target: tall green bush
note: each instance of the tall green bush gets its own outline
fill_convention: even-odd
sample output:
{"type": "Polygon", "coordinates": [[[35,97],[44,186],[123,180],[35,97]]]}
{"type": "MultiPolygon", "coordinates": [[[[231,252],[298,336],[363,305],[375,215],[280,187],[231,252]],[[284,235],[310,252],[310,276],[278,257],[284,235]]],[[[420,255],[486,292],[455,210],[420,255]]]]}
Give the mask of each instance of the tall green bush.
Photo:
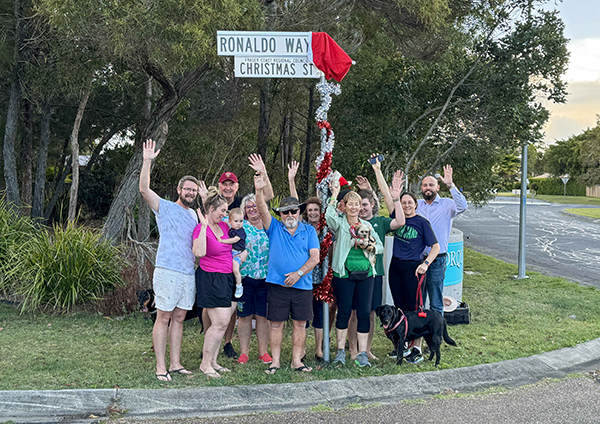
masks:
{"type": "Polygon", "coordinates": [[[7,290],[9,281],[5,277],[6,272],[10,269],[10,252],[13,247],[23,243],[34,235],[34,227],[31,220],[27,217],[18,214],[10,210],[7,206],[5,197],[3,195],[0,199],[0,291],[7,290]]]}
{"type": "Polygon", "coordinates": [[[13,249],[10,260],[11,269],[6,272],[15,294],[22,298],[22,311],[28,310],[41,309],[57,312],[65,312],[71,309],[74,305],[96,300],[107,290],[124,284],[121,275],[123,261],[118,248],[103,240],[99,232],[81,227],[70,222],[65,228],[55,225],[52,232],[45,229],[38,231],[36,235],[13,249]]]}
{"type": "MultiPolygon", "coordinates": [[[[560,178],[532,178],[529,180],[531,189],[536,191],[537,194],[548,195],[564,195],[564,184],[560,178]]],[[[566,195],[575,196],[586,196],[586,186],[582,184],[575,178],[571,178],[566,185],[566,195]]]]}

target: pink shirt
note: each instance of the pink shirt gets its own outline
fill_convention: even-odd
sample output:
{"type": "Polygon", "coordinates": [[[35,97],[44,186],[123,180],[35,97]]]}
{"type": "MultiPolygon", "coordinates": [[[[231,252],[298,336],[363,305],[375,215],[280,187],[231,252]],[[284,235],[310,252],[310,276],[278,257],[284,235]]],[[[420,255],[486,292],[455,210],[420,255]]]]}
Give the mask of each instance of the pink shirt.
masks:
{"type": "MultiPolygon", "coordinates": [[[[206,233],[207,243],[205,256],[199,259],[199,266],[206,272],[231,273],[233,272],[232,260],[232,245],[220,243],[209,226],[206,233]]],[[[228,238],[229,225],[222,221],[218,223],[224,234],[222,238],[228,238]]],[[[202,226],[202,224],[198,224],[194,230],[193,235],[193,240],[199,237],[202,226]]]]}

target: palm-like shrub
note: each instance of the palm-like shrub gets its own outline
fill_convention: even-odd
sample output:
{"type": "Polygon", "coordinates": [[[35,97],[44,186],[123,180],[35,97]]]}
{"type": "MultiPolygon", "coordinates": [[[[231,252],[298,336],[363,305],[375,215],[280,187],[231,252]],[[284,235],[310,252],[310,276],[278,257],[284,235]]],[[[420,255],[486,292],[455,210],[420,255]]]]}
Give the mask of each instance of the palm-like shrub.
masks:
{"type": "Polygon", "coordinates": [[[2,196],[0,199],[0,291],[8,290],[9,280],[5,278],[6,272],[11,268],[9,259],[11,254],[11,249],[15,246],[19,246],[34,235],[34,227],[30,218],[18,214],[10,210],[7,206],[5,198],[2,196]]]}
{"type": "Polygon", "coordinates": [[[22,298],[22,310],[31,310],[40,308],[57,312],[66,312],[75,305],[98,299],[106,290],[123,284],[121,273],[123,262],[119,249],[102,239],[98,231],[83,228],[71,223],[64,228],[55,225],[52,232],[41,228],[33,237],[21,244],[12,248],[10,262],[11,269],[5,273],[10,280],[13,293],[22,298]]]}

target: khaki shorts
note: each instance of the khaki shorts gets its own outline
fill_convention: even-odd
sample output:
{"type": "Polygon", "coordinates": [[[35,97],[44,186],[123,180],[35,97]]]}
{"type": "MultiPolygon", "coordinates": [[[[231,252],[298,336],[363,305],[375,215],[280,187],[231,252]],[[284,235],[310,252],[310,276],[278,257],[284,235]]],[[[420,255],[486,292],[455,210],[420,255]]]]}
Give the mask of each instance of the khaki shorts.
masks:
{"type": "Polygon", "coordinates": [[[157,267],[154,271],[153,282],[153,287],[155,295],[155,304],[157,309],[165,312],[173,311],[176,307],[183,310],[191,310],[195,302],[195,276],[192,274],[190,275],[175,271],[157,267]]]}

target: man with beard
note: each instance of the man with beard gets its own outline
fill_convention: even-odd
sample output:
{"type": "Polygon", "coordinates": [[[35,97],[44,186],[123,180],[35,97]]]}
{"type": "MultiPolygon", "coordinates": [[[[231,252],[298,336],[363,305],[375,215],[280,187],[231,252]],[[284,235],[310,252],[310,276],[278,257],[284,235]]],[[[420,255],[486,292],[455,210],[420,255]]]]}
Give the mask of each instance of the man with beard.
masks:
{"type": "Polygon", "coordinates": [[[256,204],[270,244],[270,254],[266,281],[268,286],[267,299],[267,318],[270,322],[270,342],[273,360],[270,367],[266,370],[266,374],[274,374],[280,367],[281,348],[283,337],[284,324],[291,317],[293,322],[291,367],[300,372],[311,372],[312,368],[305,366],[302,361],[305,350],[306,334],[306,321],[312,319],[312,270],[319,262],[320,247],[315,228],[298,221],[306,204],[300,204],[295,197],[287,197],[281,200],[279,207],[273,209],[281,216],[282,222],[272,218],[265,201],[264,191],[267,184],[261,172],[257,172],[255,176],[256,204]]]}
{"type": "MultiPolygon", "coordinates": [[[[449,238],[452,227],[453,218],[467,210],[468,206],[465,198],[462,193],[458,190],[453,182],[453,170],[449,164],[443,167],[444,175],[441,179],[449,188],[452,198],[442,198],[438,195],[439,187],[437,179],[432,176],[428,176],[423,179],[421,187],[423,199],[419,199],[416,213],[427,219],[431,225],[440,247],[440,252],[432,263],[428,265],[426,285],[431,309],[438,311],[443,314],[443,285],[447,262],[446,258],[449,238]]],[[[423,254],[427,256],[429,248],[423,254]]]]}
{"type": "Polygon", "coordinates": [[[155,265],[153,284],[157,314],[153,332],[153,339],[156,358],[156,378],[161,381],[172,381],[170,373],[193,374],[180,364],[180,354],[184,321],[187,311],[193,309],[195,298],[195,258],[192,248],[192,234],[198,222],[196,213],[191,207],[198,193],[199,183],[194,176],[185,176],[179,181],[177,189],[178,200],[173,202],[160,198],[150,187],[150,171],[152,160],[156,158],[160,151],[155,151],[155,141],[149,140],[143,144],[143,162],[140,175],[139,188],[142,195],[155,214],[160,236],[155,265]],[[165,360],[167,340],[167,334],[170,342],[170,365],[167,371],[165,360]]]}

